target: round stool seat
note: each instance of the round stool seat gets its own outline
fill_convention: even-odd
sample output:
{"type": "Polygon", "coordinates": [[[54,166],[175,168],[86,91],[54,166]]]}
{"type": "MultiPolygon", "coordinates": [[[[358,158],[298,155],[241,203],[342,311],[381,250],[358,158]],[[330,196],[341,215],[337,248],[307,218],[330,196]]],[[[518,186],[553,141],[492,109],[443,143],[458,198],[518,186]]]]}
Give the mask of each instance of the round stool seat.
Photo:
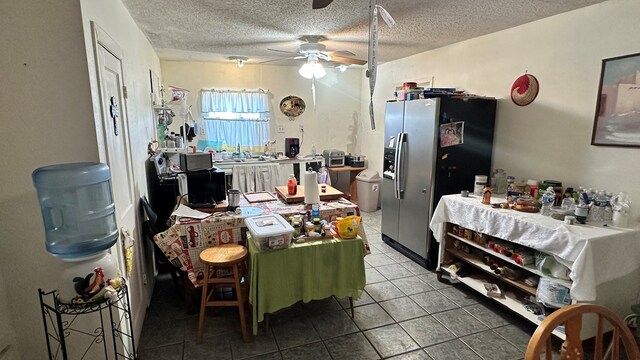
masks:
{"type": "Polygon", "coordinates": [[[225,245],[207,248],[201,252],[199,257],[202,262],[211,265],[217,265],[232,264],[236,262],[244,260],[248,255],[247,249],[243,246],[235,244],[228,244],[230,245],[225,245]]]}

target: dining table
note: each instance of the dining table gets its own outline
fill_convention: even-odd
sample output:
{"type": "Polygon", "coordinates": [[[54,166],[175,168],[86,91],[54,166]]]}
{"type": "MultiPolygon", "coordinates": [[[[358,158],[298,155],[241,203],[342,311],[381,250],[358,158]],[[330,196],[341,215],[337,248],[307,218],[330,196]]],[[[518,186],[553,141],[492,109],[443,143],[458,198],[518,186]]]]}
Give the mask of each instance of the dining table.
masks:
{"type": "MultiPolygon", "coordinates": [[[[243,211],[239,213],[226,211],[214,213],[203,219],[198,219],[172,216],[172,225],[166,230],[155,235],[154,240],[170,262],[185,273],[190,283],[195,287],[203,286],[205,268],[198,259],[201,251],[208,247],[234,243],[247,246],[248,230],[244,221],[247,216],[257,215],[278,214],[286,219],[303,211],[311,211],[311,206],[300,203],[288,204],[276,197],[274,192],[274,201],[251,203],[243,196],[240,197],[239,209],[243,211]]],[[[321,219],[330,222],[337,218],[360,214],[357,204],[345,199],[341,198],[336,200],[326,201],[321,201],[319,205],[319,214],[321,219]]],[[[364,228],[361,232],[361,237],[366,253],[370,252],[364,228]]]]}

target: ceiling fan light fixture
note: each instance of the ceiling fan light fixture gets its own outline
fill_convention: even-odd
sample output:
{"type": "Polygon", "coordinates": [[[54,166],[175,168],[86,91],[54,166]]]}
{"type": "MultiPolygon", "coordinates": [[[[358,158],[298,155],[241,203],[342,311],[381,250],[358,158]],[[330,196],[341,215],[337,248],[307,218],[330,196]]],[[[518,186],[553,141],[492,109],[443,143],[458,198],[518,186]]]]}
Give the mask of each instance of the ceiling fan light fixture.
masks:
{"type": "Polygon", "coordinates": [[[311,60],[304,64],[302,66],[298,71],[300,75],[308,79],[316,78],[318,79],[323,77],[326,75],[326,71],[322,65],[316,61],[311,60]]]}
{"type": "Polygon", "coordinates": [[[349,66],[350,65],[346,65],[342,64],[335,67],[338,68],[340,72],[345,72],[349,66]]]}
{"type": "Polygon", "coordinates": [[[230,56],[226,59],[231,60],[236,62],[236,66],[239,68],[243,67],[248,59],[247,57],[239,56],[230,56]]]}

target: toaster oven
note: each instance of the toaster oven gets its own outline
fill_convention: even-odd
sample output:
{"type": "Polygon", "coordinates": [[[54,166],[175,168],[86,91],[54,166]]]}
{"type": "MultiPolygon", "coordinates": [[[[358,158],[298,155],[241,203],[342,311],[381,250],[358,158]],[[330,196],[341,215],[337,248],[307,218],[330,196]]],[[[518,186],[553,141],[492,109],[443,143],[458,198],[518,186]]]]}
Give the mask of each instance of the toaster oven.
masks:
{"type": "Polygon", "coordinates": [[[324,149],[323,154],[326,167],[340,167],[345,166],[345,155],[344,151],[333,149],[325,150],[324,149]]]}

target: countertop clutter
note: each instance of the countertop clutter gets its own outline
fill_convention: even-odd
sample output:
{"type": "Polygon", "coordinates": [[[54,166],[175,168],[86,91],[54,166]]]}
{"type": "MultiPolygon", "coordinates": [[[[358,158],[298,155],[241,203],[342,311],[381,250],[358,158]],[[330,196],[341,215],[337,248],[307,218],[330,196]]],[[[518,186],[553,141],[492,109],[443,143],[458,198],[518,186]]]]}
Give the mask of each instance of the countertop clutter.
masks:
{"type": "MultiPolygon", "coordinates": [[[[546,313],[546,309],[534,310],[541,303],[553,309],[567,303],[590,302],[605,306],[624,317],[636,300],[637,284],[640,280],[640,232],[636,223],[632,229],[628,229],[586,224],[571,224],[537,213],[523,212],[483,205],[481,196],[446,195],[442,197],[435,210],[430,224],[434,237],[440,244],[439,263],[441,272],[447,272],[475,290],[501,303],[537,325],[546,313]],[[484,288],[486,284],[496,284],[503,294],[496,296],[484,288]]],[[[503,199],[492,197],[490,203],[498,203],[503,199]]],[[[556,336],[564,336],[561,332],[555,331],[556,336]]],[[[590,337],[588,333],[583,333],[583,337],[590,337]]]]}

